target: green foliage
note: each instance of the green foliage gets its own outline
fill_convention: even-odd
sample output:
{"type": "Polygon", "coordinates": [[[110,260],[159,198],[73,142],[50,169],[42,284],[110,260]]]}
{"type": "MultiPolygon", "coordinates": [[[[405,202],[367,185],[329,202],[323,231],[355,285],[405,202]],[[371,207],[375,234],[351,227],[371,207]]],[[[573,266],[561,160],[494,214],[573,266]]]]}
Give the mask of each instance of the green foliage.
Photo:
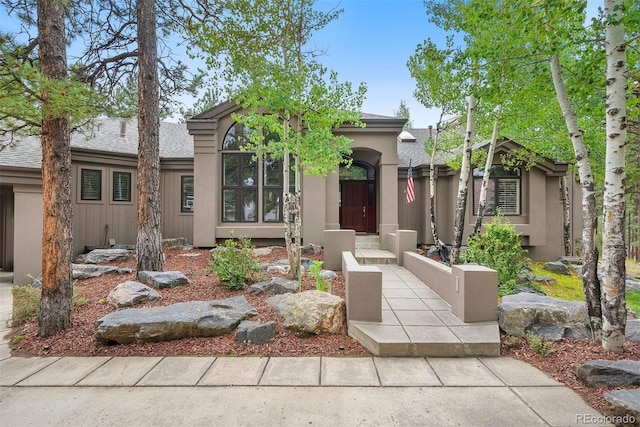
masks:
{"type": "MultiPolygon", "coordinates": [[[[41,288],[28,285],[16,285],[12,287],[13,303],[11,322],[12,327],[23,325],[30,322],[36,320],[39,314],[41,295],[41,288]]],[[[73,296],[72,305],[73,309],[88,304],[88,299],[80,295],[80,289],[74,286],[73,291],[73,296]]]]}
{"type": "Polygon", "coordinates": [[[569,301],[584,301],[584,292],[582,278],[574,274],[568,275],[555,273],[544,269],[544,263],[540,262],[534,262],[531,266],[532,270],[535,275],[548,277],[554,280],[554,284],[544,283],[540,284],[542,291],[547,295],[551,297],[569,301]]]}
{"type": "Polygon", "coordinates": [[[546,357],[555,352],[555,347],[553,343],[542,338],[530,332],[525,335],[525,339],[526,339],[530,347],[539,354],[546,357]]]}
{"type": "Polygon", "coordinates": [[[250,242],[250,239],[245,236],[240,236],[237,240],[232,237],[226,240],[224,245],[218,246],[212,255],[212,259],[209,265],[209,272],[216,274],[219,279],[228,289],[239,290],[244,288],[246,283],[259,268],[259,264],[253,257],[252,253],[253,247],[250,242]]]}
{"type": "Polygon", "coordinates": [[[499,292],[501,296],[513,293],[517,286],[517,277],[520,272],[529,265],[530,261],[526,256],[527,251],[521,247],[520,238],[511,224],[498,215],[493,218],[491,223],[485,225],[486,229],[484,233],[469,238],[467,248],[461,259],[465,262],[476,263],[493,269],[498,272],[499,292]]]}
{"type": "Polygon", "coordinates": [[[399,105],[398,110],[394,110],[394,116],[398,118],[408,119],[407,120],[407,121],[403,127],[405,129],[413,128],[413,123],[410,117],[410,111],[407,105],[405,100],[401,100],[399,105]]]}
{"type": "Polygon", "coordinates": [[[636,315],[640,315],[640,291],[633,291],[631,292],[627,292],[626,295],[626,304],[628,309],[636,313],[636,315]]]}
{"type": "Polygon", "coordinates": [[[316,284],[316,289],[320,291],[331,293],[331,282],[326,280],[322,277],[321,270],[322,270],[323,262],[318,260],[314,260],[309,270],[310,273],[314,279],[316,284]]]}

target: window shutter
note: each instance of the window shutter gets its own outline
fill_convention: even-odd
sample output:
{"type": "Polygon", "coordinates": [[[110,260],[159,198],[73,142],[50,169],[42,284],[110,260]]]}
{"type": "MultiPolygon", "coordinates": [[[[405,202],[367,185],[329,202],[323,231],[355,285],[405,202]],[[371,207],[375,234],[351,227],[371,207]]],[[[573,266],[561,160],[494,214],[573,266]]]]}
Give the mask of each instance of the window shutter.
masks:
{"type": "Polygon", "coordinates": [[[504,179],[499,180],[499,204],[501,213],[507,215],[515,215],[519,214],[519,180],[515,179],[504,179]]]}

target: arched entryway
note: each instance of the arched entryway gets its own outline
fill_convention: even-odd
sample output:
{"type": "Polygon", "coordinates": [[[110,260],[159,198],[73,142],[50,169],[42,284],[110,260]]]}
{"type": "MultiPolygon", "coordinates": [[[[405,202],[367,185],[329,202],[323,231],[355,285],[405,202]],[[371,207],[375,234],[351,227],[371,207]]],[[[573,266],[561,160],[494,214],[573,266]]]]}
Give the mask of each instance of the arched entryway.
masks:
{"type": "Polygon", "coordinates": [[[369,164],[361,161],[354,161],[350,167],[340,166],[339,177],[340,204],[339,207],[340,225],[342,229],[352,229],[359,233],[377,233],[377,201],[376,168],[369,164]]]}

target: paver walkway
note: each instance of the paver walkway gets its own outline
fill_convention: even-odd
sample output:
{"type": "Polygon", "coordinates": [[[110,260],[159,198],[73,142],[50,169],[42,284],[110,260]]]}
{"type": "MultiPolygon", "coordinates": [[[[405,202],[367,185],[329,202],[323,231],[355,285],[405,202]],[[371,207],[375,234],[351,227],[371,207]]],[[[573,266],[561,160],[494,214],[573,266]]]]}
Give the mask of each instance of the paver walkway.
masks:
{"type": "MultiPolygon", "coordinates": [[[[29,358],[11,357],[7,340],[0,341],[0,426],[255,426],[278,425],[307,426],[474,426],[585,425],[603,425],[604,419],[571,390],[526,363],[503,357],[471,358],[395,358],[373,357],[345,358],[321,357],[127,357],[39,357],[29,358]]],[[[1,284],[0,289],[0,319],[8,319],[11,307],[10,284],[1,284]]],[[[3,320],[0,335],[4,336],[8,331],[3,320]]]]}

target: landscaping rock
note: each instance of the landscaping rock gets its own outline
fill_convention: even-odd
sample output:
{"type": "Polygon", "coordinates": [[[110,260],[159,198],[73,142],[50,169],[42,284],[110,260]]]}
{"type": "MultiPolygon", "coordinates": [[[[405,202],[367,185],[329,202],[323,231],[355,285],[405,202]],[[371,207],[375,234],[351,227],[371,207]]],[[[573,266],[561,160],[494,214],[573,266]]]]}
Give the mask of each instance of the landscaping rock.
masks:
{"type": "Polygon", "coordinates": [[[272,251],[272,249],[268,247],[263,247],[265,248],[254,248],[252,251],[253,256],[263,256],[270,255],[272,251]]]}
{"type": "Polygon", "coordinates": [[[628,277],[626,280],[626,290],[627,292],[634,291],[640,291],[640,280],[633,279],[628,277]]]}
{"type": "MultiPolygon", "coordinates": [[[[305,257],[301,257],[301,265],[307,272],[312,265],[314,261],[310,259],[305,257]]],[[[287,259],[283,259],[275,262],[275,265],[284,265],[289,266],[289,260],[287,259]]]]}
{"type": "Polygon", "coordinates": [[[234,330],[242,320],[257,315],[256,309],[248,303],[244,295],[221,300],[184,302],[162,307],[125,309],[108,314],[97,321],[94,332],[95,339],[105,343],[128,343],[172,340],[193,337],[207,337],[216,336],[228,333],[234,330]]]}
{"type": "Polygon", "coordinates": [[[178,254],[178,256],[183,257],[193,258],[200,257],[202,254],[198,252],[192,252],[188,253],[178,254]]]}
{"type": "Polygon", "coordinates": [[[619,409],[618,413],[623,414],[618,417],[613,418],[622,418],[614,421],[618,425],[640,425],[640,389],[623,389],[610,392],[604,395],[605,400],[614,406],[619,409]]]}
{"type": "Polygon", "coordinates": [[[129,255],[129,251],[125,249],[95,249],[90,252],[86,254],[83,254],[77,257],[76,262],[80,264],[102,264],[119,261],[127,260],[129,255]]]}
{"type": "Polygon", "coordinates": [[[640,319],[632,319],[628,318],[627,320],[625,334],[625,338],[630,341],[640,342],[640,319]]]}
{"type": "Polygon", "coordinates": [[[335,271],[329,270],[321,270],[320,273],[321,278],[327,281],[330,281],[338,277],[335,271]]]}
{"type": "Polygon", "coordinates": [[[544,269],[550,271],[554,272],[559,274],[570,275],[570,271],[567,265],[561,262],[557,261],[555,262],[546,262],[544,265],[544,269]]]}
{"type": "Polygon", "coordinates": [[[245,320],[240,323],[237,330],[237,342],[251,344],[266,344],[274,341],[276,334],[276,322],[270,321],[263,324],[256,322],[245,320]]]}
{"type": "Polygon", "coordinates": [[[578,265],[582,266],[583,262],[582,258],[578,257],[570,256],[563,256],[565,257],[560,257],[555,261],[560,262],[568,266],[573,265],[578,265]]]}
{"type": "Polygon", "coordinates": [[[273,307],[278,313],[284,317],[285,327],[296,330],[315,334],[328,333],[336,334],[344,332],[346,315],[345,302],[342,298],[328,293],[314,290],[298,293],[274,296],[267,300],[267,304],[273,307]]]}
{"type": "Polygon", "coordinates": [[[162,297],[156,290],[136,281],[127,281],[117,285],[109,294],[107,298],[108,302],[117,308],[132,307],[135,305],[147,302],[154,302],[160,300],[162,297]]]}
{"type": "Polygon", "coordinates": [[[534,276],[533,277],[532,282],[536,283],[535,282],[547,285],[554,285],[557,283],[555,279],[546,276],[542,276],[536,275],[534,276]]]}
{"type": "Polygon", "coordinates": [[[304,245],[300,248],[302,254],[304,255],[308,255],[312,254],[316,255],[317,254],[322,253],[322,247],[318,245],[311,243],[304,245]]]}
{"type": "Polygon", "coordinates": [[[285,265],[275,265],[271,264],[271,265],[266,266],[266,272],[269,274],[280,274],[284,275],[289,274],[290,270],[289,264],[285,265]]]}
{"type": "Polygon", "coordinates": [[[189,280],[182,272],[178,271],[157,272],[151,271],[140,271],[138,274],[138,279],[143,283],[158,289],[171,288],[179,286],[191,284],[189,280]]]}
{"type": "Polygon", "coordinates": [[[622,360],[615,361],[601,360],[595,360],[580,364],[573,364],[572,367],[578,379],[590,387],[604,386],[611,387],[640,385],[640,361],[622,360]]]}
{"type": "Polygon", "coordinates": [[[257,283],[252,285],[248,288],[248,292],[256,295],[267,294],[279,294],[292,293],[298,291],[298,282],[290,280],[280,277],[272,277],[270,280],[262,282],[257,283]]]}
{"type": "Polygon", "coordinates": [[[162,242],[162,247],[163,251],[175,249],[182,249],[183,247],[188,245],[188,242],[186,238],[182,237],[180,238],[175,238],[163,239],[162,242]]]}
{"type": "Polygon", "coordinates": [[[84,279],[91,278],[100,277],[106,274],[128,274],[132,272],[132,269],[128,268],[120,268],[116,266],[101,265],[91,264],[77,264],[73,263],[72,266],[72,279],[84,279]]]}
{"type": "Polygon", "coordinates": [[[559,328],[563,330],[562,337],[578,339],[590,339],[591,335],[585,303],[560,300],[555,298],[527,293],[504,296],[498,307],[498,320],[501,329],[510,335],[523,337],[527,332],[539,333],[544,338],[554,339],[558,337],[559,328]]]}

